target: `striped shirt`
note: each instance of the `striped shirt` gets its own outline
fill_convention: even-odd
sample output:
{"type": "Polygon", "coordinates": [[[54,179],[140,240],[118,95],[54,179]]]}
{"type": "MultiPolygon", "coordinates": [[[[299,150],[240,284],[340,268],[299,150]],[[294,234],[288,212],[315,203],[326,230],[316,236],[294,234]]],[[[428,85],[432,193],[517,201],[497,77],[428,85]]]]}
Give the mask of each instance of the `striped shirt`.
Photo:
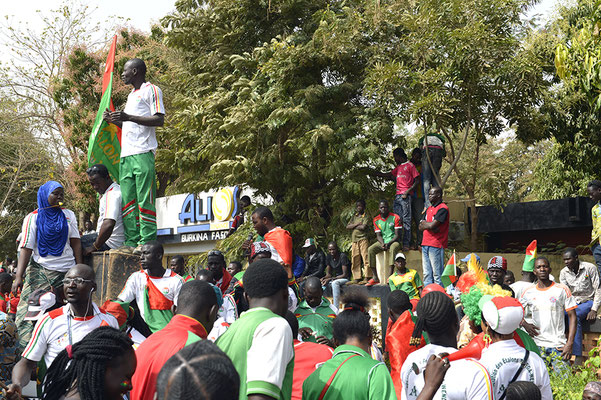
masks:
{"type": "Polygon", "coordinates": [[[42,317],[36,324],[31,338],[22,355],[29,360],[37,362],[44,359],[45,365],[49,367],[58,354],[69,345],[69,320],[70,318],[72,344],[76,343],[83,339],[89,332],[101,326],[109,326],[119,329],[118,321],[111,315],[100,309],[96,304],[92,303],[94,314],[95,315],[83,318],[70,316],[69,305],[51,311],[42,317]]]}
{"type": "MultiPolygon", "coordinates": [[[[121,157],[145,153],[151,151],[155,151],[158,145],[156,138],[156,127],[141,125],[131,121],[125,121],[122,125],[121,157]]],[[[156,86],[146,81],[139,89],[133,89],[128,96],[124,112],[131,115],[149,117],[158,114],[165,114],[165,110],[163,104],[162,91],[156,86]]]]}

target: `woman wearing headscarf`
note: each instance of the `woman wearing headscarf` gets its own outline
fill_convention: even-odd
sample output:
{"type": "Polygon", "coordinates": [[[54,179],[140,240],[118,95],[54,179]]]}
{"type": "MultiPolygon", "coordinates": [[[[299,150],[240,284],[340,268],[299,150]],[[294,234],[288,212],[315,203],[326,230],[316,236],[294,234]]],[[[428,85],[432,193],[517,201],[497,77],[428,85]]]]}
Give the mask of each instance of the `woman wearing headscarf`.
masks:
{"type": "Polygon", "coordinates": [[[64,199],[64,190],[61,184],[55,181],[48,181],[39,188],[37,195],[37,209],[27,215],[24,220],[19,248],[20,252],[15,279],[11,291],[16,294],[22,287],[21,300],[17,309],[16,319],[21,347],[25,347],[30,339],[33,325],[24,319],[28,306],[28,297],[35,289],[53,290],[57,293],[62,293],[61,287],[65,273],[77,263],[82,263],[82,255],[80,238],[75,214],[70,210],[61,207],[64,199]]]}

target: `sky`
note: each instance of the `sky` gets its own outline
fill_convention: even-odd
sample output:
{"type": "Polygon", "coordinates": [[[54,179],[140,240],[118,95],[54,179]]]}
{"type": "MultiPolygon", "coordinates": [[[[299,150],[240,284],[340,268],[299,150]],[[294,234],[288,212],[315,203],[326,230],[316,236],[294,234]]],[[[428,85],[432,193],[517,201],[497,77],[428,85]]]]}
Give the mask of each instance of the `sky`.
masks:
{"type": "MultiPolygon", "coordinates": [[[[174,9],[175,0],[104,0],[100,1],[84,0],[81,3],[97,8],[94,15],[99,20],[104,20],[114,15],[129,19],[129,24],[138,29],[149,32],[151,24],[174,9]]],[[[59,7],[64,2],[60,0],[0,0],[0,16],[3,17],[7,15],[14,20],[21,21],[28,21],[31,27],[35,27],[38,18],[34,17],[37,10],[46,13],[59,7]]],[[[543,20],[550,16],[558,0],[541,0],[528,14],[540,14],[543,20]]]]}
{"type": "MultiPolygon", "coordinates": [[[[158,22],[160,18],[167,14],[174,9],[175,0],[104,0],[100,1],[84,0],[77,3],[89,5],[91,8],[98,7],[94,14],[94,19],[103,21],[112,16],[118,15],[129,20],[129,25],[143,31],[149,32],[152,22],[158,22]]],[[[36,15],[36,11],[39,10],[46,15],[51,10],[59,8],[65,2],[61,0],[0,0],[0,17],[9,16],[12,20],[21,21],[28,21],[30,26],[35,28],[39,19],[36,15]]]]}

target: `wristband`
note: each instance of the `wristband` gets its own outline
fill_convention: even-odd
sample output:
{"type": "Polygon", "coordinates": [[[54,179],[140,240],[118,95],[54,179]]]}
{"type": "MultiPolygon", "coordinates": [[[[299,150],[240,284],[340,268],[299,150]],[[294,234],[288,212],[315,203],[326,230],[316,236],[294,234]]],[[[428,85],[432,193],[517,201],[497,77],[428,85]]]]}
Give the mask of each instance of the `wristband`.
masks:
{"type": "Polygon", "coordinates": [[[97,247],[95,243],[93,243],[93,246],[96,251],[99,251],[101,249],[97,247]]]}

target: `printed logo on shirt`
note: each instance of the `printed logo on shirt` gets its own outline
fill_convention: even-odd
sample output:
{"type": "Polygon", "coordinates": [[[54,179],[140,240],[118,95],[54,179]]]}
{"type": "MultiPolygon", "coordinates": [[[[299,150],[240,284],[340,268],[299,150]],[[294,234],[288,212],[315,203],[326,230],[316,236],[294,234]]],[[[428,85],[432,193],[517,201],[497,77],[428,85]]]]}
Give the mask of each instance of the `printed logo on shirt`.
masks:
{"type": "Polygon", "coordinates": [[[169,294],[169,287],[163,287],[162,292],[162,293],[166,295],[167,294],[169,294]]]}
{"type": "Polygon", "coordinates": [[[57,340],[57,344],[62,347],[63,343],[65,347],[68,343],[68,335],[66,332],[65,334],[58,338],[57,340]]]}
{"type": "Polygon", "coordinates": [[[552,297],[548,300],[553,304],[557,303],[557,299],[554,297],[552,297]]]}

